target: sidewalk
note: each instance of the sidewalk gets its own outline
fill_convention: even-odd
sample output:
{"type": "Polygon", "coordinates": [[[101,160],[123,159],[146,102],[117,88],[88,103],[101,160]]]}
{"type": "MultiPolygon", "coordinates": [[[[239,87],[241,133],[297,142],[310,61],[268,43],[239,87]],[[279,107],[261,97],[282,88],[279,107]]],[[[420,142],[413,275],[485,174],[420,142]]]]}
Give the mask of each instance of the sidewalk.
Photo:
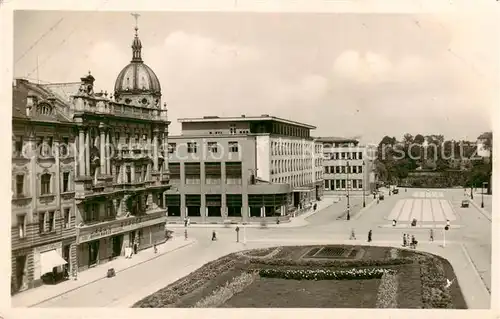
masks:
{"type": "Polygon", "coordinates": [[[475,194],[474,192],[474,199],[470,201],[470,197],[468,197],[470,203],[477,209],[487,218],[491,221],[492,219],[492,195],[484,195],[484,208],[481,208],[482,197],[480,192],[476,192],[475,194]]]}
{"type": "Polygon", "coordinates": [[[179,236],[162,244],[157,246],[158,250],[156,255],[152,247],[141,251],[130,259],[122,257],[104,264],[92,268],[84,271],[78,274],[77,280],[72,279],[55,285],[45,285],[19,293],[11,297],[11,307],[34,307],[41,303],[72,291],[83,287],[100,280],[106,278],[108,268],[114,268],[116,273],[139,265],[159,257],[163,255],[187,246],[192,244],[196,241],[192,239],[186,240],[179,236]]]}

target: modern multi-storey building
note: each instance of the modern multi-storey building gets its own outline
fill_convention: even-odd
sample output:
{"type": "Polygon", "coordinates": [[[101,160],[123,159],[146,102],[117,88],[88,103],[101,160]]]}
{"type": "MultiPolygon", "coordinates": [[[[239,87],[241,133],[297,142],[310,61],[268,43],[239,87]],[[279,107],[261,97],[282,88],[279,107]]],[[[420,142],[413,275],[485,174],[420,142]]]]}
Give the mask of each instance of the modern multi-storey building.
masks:
{"type": "Polygon", "coordinates": [[[182,126],[182,133],[178,136],[170,136],[168,145],[170,178],[172,187],[166,194],[166,202],[169,222],[176,222],[188,216],[192,222],[218,222],[222,221],[247,222],[269,218],[277,218],[286,219],[291,211],[302,208],[321,197],[323,188],[321,154],[321,144],[316,144],[310,133],[314,126],[266,115],[258,116],[245,116],[239,117],[223,117],[211,116],[200,118],[187,118],[178,120],[182,126]]]}
{"type": "Polygon", "coordinates": [[[165,241],[166,210],[163,203],[163,192],[168,189],[168,161],[165,147],[160,147],[167,142],[168,124],[166,105],[162,106],[160,83],[153,71],[141,60],[142,45],[136,32],[132,47],[132,60],[118,75],[115,85],[114,97],[94,92],[94,79],[90,72],[77,83],[49,84],[43,85],[21,80],[15,81],[13,103],[12,210],[12,291],[16,292],[41,284],[44,274],[64,269],[73,276],[79,271],[122,255],[126,246],[131,246],[137,251],[165,241]]]}
{"type": "Polygon", "coordinates": [[[374,147],[359,145],[359,141],[355,139],[342,138],[336,137],[322,137],[317,140],[323,144],[324,187],[325,191],[344,193],[350,191],[356,193],[365,191],[365,193],[373,191],[376,186],[376,176],[374,168],[374,161],[376,158],[376,148],[374,147]]]}

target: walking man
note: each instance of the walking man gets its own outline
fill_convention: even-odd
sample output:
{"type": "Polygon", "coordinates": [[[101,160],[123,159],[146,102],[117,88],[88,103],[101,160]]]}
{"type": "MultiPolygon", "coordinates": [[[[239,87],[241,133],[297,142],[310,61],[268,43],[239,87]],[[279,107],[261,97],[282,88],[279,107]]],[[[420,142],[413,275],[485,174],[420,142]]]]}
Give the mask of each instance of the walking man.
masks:
{"type": "Polygon", "coordinates": [[[405,234],[403,234],[403,247],[406,247],[407,245],[407,235],[405,234]]]}
{"type": "Polygon", "coordinates": [[[372,240],[372,230],[369,230],[368,235],[368,242],[371,242],[372,240]]]}
{"type": "Polygon", "coordinates": [[[430,230],[429,238],[430,236],[430,241],[433,242],[434,240],[434,235],[432,227],[430,230]]]}

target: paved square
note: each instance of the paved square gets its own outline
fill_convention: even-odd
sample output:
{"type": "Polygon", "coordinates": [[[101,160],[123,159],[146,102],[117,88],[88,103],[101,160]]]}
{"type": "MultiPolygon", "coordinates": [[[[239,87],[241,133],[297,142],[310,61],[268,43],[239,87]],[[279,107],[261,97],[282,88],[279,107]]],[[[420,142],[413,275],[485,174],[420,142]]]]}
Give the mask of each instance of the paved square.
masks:
{"type": "MultiPolygon", "coordinates": [[[[433,227],[440,228],[446,226],[446,220],[448,220],[452,223],[457,220],[456,215],[448,200],[433,198],[417,198],[413,199],[404,199],[398,200],[393,208],[386,218],[392,222],[392,220],[397,220],[397,227],[411,227],[410,223],[415,218],[417,221],[417,227],[433,227]]],[[[436,196],[436,197],[440,197],[438,193],[436,196]]]]}
{"type": "Polygon", "coordinates": [[[413,192],[412,196],[418,198],[442,198],[444,197],[444,193],[441,191],[416,191],[418,192],[413,192]]]}

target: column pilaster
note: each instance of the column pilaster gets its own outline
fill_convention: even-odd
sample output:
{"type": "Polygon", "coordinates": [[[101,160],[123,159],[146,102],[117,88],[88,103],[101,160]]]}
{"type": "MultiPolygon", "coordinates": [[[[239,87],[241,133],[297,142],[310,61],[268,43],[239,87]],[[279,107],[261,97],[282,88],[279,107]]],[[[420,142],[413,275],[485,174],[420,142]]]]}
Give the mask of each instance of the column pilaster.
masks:
{"type": "Polygon", "coordinates": [[[105,175],[107,174],[106,169],[107,169],[106,160],[107,156],[106,155],[106,142],[105,125],[101,123],[99,127],[100,136],[99,140],[100,152],[100,173],[101,175],[105,175]]]}
{"type": "Polygon", "coordinates": [[[81,176],[85,176],[85,133],[83,127],[80,127],[79,130],[78,142],[79,144],[78,155],[79,175],[81,176]]]}
{"type": "Polygon", "coordinates": [[[90,176],[90,131],[88,128],[85,133],[85,174],[86,176],[90,176]]]}

